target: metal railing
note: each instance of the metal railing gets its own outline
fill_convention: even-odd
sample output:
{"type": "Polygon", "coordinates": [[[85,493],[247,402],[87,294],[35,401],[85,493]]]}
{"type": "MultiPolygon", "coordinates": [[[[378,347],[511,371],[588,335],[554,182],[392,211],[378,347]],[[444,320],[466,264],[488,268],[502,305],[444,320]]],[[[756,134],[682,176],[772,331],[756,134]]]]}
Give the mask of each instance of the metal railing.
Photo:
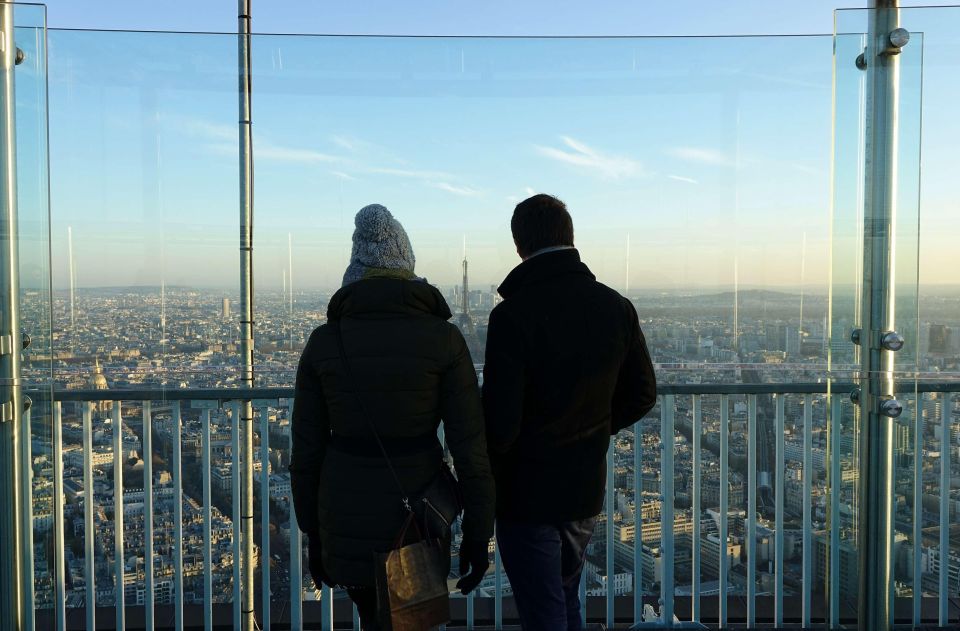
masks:
{"type": "MultiPolygon", "coordinates": [[[[790,384],[698,384],[666,385],[659,387],[660,467],[659,493],[661,498],[660,536],[656,551],[644,544],[643,425],[657,422],[655,418],[634,424],[632,454],[612,441],[607,460],[606,520],[601,520],[605,542],[605,594],[587,596],[586,576],[580,590],[586,600],[583,615],[610,625],[642,619],[644,604],[662,603],[662,617],[712,623],[723,628],[736,621],[752,627],[775,627],[791,621],[805,626],[826,621],[833,627],[852,618],[841,587],[841,529],[830,522],[823,580],[816,575],[814,530],[814,404],[828,394],[835,420],[852,384],[817,383],[790,384]],[[791,427],[802,428],[802,566],[799,594],[785,587],[785,432],[787,399],[798,401],[803,408],[791,427]],[[773,480],[765,480],[773,499],[772,593],[758,587],[758,418],[773,404],[773,480]],[[746,404],[746,512],[743,525],[746,562],[745,590],[734,591],[732,564],[740,559],[730,553],[731,527],[730,469],[744,469],[744,454],[731,453],[730,419],[743,420],[742,406],[731,415],[732,401],[746,404]],[[689,595],[677,591],[675,569],[678,565],[674,477],[677,434],[690,433],[692,477],[688,495],[692,521],[689,595]],[[716,516],[718,558],[712,560],[704,554],[703,484],[705,403],[709,404],[719,439],[713,450],[719,463],[719,506],[716,516]],[[632,467],[634,514],[622,516],[618,527],[633,526],[632,589],[617,589],[616,513],[618,465],[632,467]],[[707,595],[701,571],[705,561],[715,561],[718,572],[716,595],[707,595]],[[644,590],[645,566],[660,567],[658,594],[644,590]],[[683,423],[676,422],[681,403],[685,411],[683,423]]],[[[95,629],[98,602],[109,601],[98,588],[97,547],[93,418],[98,407],[110,406],[112,456],[113,478],[113,593],[115,625],[122,629],[134,604],[128,601],[124,578],[128,573],[124,525],[124,475],[124,408],[138,407],[142,416],[143,479],[144,625],[184,628],[185,602],[184,540],[183,404],[199,410],[200,432],[199,459],[202,496],[202,597],[191,594],[201,609],[204,629],[232,620],[235,627],[240,624],[239,525],[239,475],[231,474],[232,522],[232,615],[215,605],[213,581],[212,447],[226,448],[226,439],[212,432],[211,415],[218,409],[230,411],[230,463],[233,473],[241,470],[238,422],[242,397],[250,397],[259,416],[261,550],[258,576],[261,587],[257,612],[261,627],[303,628],[306,603],[308,618],[315,620],[317,604],[304,601],[304,590],[302,541],[289,495],[289,575],[285,593],[275,593],[271,575],[270,408],[289,414],[293,388],[252,389],[116,390],[57,391],[53,405],[54,537],[54,629],[68,630],[66,547],[64,505],[64,404],[80,405],[82,422],[84,626],[95,629]],[[173,499],[172,597],[161,621],[155,610],[158,569],[155,565],[154,447],[152,434],[158,426],[166,431],[173,499]],[[159,408],[170,421],[156,420],[159,408]]],[[[481,622],[503,628],[509,595],[499,553],[495,551],[491,581],[483,593],[454,601],[455,620],[471,629],[481,622]]],[[[933,619],[924,616],[920,569],[923,516],[922,476],[916,473],[912,544],[914,583],[910,620],[915,626],[933,619]]],[[[922,431],[924,393],[941,393],[939,430],[948,442],[952,432],[953,393],[960,392],[960,382],[906,382],[901,389],[917,393],[916,419],[922,431]]],[[[940,449],[939,550],[949,550],[951,462],[949,449],[940,449]]],[[[832,450],[826,463],[828,515],[839,516],[841,471],[838,453],[840,422],[829,423],[832,450]]],[[[322,629],[333,629],[335,620],[359,629],[358,618],[347,601],[335,599],[332,588],[321,589],[319,606],[322,629]]],[[[949,558],[938,551],[936,622],[945,627],[950,621],[949,558]]],[[[921,432],[917,432],[913,449],[924,450],[921,432]]]]}

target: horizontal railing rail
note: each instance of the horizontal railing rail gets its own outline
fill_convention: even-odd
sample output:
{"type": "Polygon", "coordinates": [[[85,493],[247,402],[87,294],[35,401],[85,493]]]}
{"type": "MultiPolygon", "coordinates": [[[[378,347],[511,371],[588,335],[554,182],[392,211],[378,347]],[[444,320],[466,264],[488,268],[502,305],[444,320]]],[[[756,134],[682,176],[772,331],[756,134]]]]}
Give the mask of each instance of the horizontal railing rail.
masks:
{"type": "MultiPolygon", "coordinates": [[[[597,532],[604,540],[582,582],[583,616],[613,624],[641,620],[645,605],[661,604],[663,617],[726,625],[743,621],[748,627],[845,623],[852,615],[841,585],[848,571],[845,546],[834,520],[840,513],[843,475],[839,454],[841,405],[848,405],[854,383],[801,382],[764,384],[663,384],[658,387],[660,418],[638,421],[622,438],[612,441],[608,453],[606,506],[597,532]],[[789,525],[785,514],[786,430],[794,431],[792,459],[802,475],[800,511],[795,498],[789,525]],[[840,394],[821,410],[834,421],[826,424],[827,455],[814,462],[814,405],[830,393],[840,394]],[[802,561],[786,577],[785,536],[801,539],[802,561]],[[825,474],[824,506],[814,502],[813,479],[825,474]],[[705,504],[705,458],[713,473],[713,500],[705,504]],[[685,457],[692,471],[691,482],[679,493],[685,457]],[[659,480],[644,481],[644,467],[659,467],[659,480]],[[644,447],[645,435],[659,441],[659,456],[644,447]],[[733,472],[742,476],[736,502],[731,495],[733,472]],[[703,579],[708,563],[718,578],[708,586],[703,579]],[[653,517],[643,517],[646,504],[658,504],[653,517]],[[793,400],[791,425],[787,427],[786,401],[793,400]],[[732,422],[742,423],[738,435],[730,431],[732,422]],[[681,579],[679,567],[690,567],[689,576],[681,579]],[[623,506],[630,496],[633,510],[623,506]]],[[[258,421],[260,467],[258,479],[261,539],[258,616],[263,624],[298,629],[319,614],[322,629],[332,630],[336,620],[360,628],[355,609],[328,587],[320,590],[320,604],[312,603],[304,588],[303,545],[289,491],[284,506],[289,515],[289,538],[271,538],[271,449],[290,450],[293,437],[271,435],[271,408],[290,419],[294,394],[292,386],[246,389],[205,388],[161,389],[55,390],[53,408],[54,497],[64,498],[64,403],[79,406],[72,430],[73,470],[82,467],[82,489],[73,489],[82,503],[83,565],[73,564],[73,582],[81,572],[85,625],[93,629],[103,610],[105,592],[112,591],[116,626],[142,618],[146,629],[163,623],[156,612],[171,612],[177,625],[200,604],[205,629],[237,619],[241,576],[236,570],[239,551],[238,524],[240,459],[236,421],[211,430],[211,414],[226,408],[238,419],[240,400],[253,399],[258,421]],[[132,437],[123,413],[135,406],[142,425],[143,515],[127,511],[124,494],[95,489],[95,481],[124,489],[126,441],[132,437]],[[218,489],[231,497],[232,542],[225,558],[221,527],[214,538],[212,499],[216,469],[231,471],[226,486],[218,489]],[[173,490],[173,507],[159,515],[154,506],[154,430],[163,427],[163,454],[173,490]],[[144,549],[143,596],[125,582],[132,546],[144,549]],[[194,422],[193,463],[200,465],[199,481],[185,474],[184,412],[194,422]],[[214,585],[213,560],[226,558],[233,576],[214,585]],[[94,414],[110,421],[109,436],[101,436],[94,451],[94,414]],[[280,551],[272,548],[289,545],[285,572],[270,571],[280,551]],[[164,546],[173,570],[158,568],[155,553],[164,546]],[[184,519],[202,521],[202,533],[187,534],[184,519]],[[185,575],[203,576],[186,598],[185,575]],[[184,504],[186,484],[193,488],[197,509],[184,504]],[[133,526],[138,542],[125,541],[124,522],[133,526]],[[232,594],[232,603],[214,604],[214,594],[232,594]],[[112,527],[104,530],[103,511],[112,510],[112,527]],[[156,603],[149,595],[162,588],[170,592],[156,603]],[[185,539],[193,536],[194,554],[185,555],[185,539]],[[95,469],[114,466],[111,478],[95,469]],[[112,578],[112,590],[97,585],[112,578]],[[138,605],[144,615],[127,614],[138,605]],[[160,527],[173,532],[158,538],[160,527]],[[109,442],[109,463],[102,452],[109,442]]],[[[454,613],[469,630],[484,621],[499,629],[516,617],[498,550],[494,549],[494,570],[482,593],[454,603],[454,613]]],[[[900,420],[917,429],[913,449],[923,454],[923,406],[939,400],[938,431],[950,437],[955,392],[960,394],[960,381],[903,381],[901,392],[933,395],[916,397],[917,405],[900,420]]],[[[912,545],[916,590],[912,587],[912,623],[930,622],[931,598],[923,598],[919,557],[933,552],[923,530],[923,514],[932,510],[920,476],[915,474],[912,545]]],[[[67,601],[66,533],[70,532],[60,500],[54,505],[54,618],[56,630],[70,629],[67,601]]],[[[939,454],[939,496],[935,498],[940,550],[949,548],[951,471],[949,448],[939,454]]],[[[949,562],[939,562],[934,588],[937,618],[942,624],[950,622],[949,562]]]]}
{"type": "MultiPolygon", "coordinates": [[[[287,399],[294,396],[294,387],[259,387],[250,389],[232,388],[120,388],[99,390],[91,389],[54,389],[54,399],[60,401],[88,401],[92,402],[121,400],[136,401],[181,400],[206,400],[227,401],[251,399],[287,399]]],[[[811,394],[824,394],[831,393],[848,394],[857,387],[853,382],[799,382],[795,383],[767,383],[757,384],[735,383],[679,384],[658,384],[657,389],[658,395],[688,395],[811,394]]],[[[939,381],[906,381],[899,383],[896,391],[906,393],[953,393],[960,392],[960,379],[939,381]]],[[[49,396],[47,392],[36,391],[36,395],[49,396]]]]}

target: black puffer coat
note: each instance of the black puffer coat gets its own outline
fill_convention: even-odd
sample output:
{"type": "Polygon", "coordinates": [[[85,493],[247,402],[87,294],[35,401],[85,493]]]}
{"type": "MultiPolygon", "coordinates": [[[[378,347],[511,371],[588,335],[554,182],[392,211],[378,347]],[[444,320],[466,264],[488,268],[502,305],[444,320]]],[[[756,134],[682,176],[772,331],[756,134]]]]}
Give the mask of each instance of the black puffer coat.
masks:
{"type": "Polygon", "coordinates": [[[292,423],[293,449],[290,468],[293,497],[300,529],[322,542],[324,568],[332,580],[348,586],[368,586],[374,583],[373,552],[391,549],[405,516],[400,494],[378,449],[341,361],[333,322],[339,322],[347,356],[365,407],[385,444],[405,490],[414,497],[434,479],[442,465],[442,451],[436,436],[441,419],[465,500],[463,531],[466,540],[487,540],[493,535],[494,487],[486,448],[483,414],[475,371],[461,332],[446,320],[452,315],[440,292],[425,282],[373,277],[347,285],[334,295],[327,310],[330,323],[320,326],[312,333],[299,363],[292,423]]]}

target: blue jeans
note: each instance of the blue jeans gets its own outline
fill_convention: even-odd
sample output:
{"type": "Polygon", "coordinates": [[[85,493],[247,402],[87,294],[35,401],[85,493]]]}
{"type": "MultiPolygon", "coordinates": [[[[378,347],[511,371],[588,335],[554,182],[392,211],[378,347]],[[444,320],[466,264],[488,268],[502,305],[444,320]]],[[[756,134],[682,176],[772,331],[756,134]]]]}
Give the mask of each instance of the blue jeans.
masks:
{"type": "Polygon", "coordinates": [[[587,546],[593,533],[596,517],[582,520],[550,524],[535,524],[498,520],[496,531],[497,540],[505,570],[512,586],[515,601],[524,631],[578,631],[582,629],[580,609],[579,587],[587,546]]]}

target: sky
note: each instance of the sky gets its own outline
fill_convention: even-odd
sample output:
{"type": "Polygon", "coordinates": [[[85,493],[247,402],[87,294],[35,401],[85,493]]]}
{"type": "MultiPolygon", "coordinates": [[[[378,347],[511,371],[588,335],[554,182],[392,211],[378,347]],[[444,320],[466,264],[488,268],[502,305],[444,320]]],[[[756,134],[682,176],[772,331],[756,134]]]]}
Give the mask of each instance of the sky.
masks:
{"type": "MultiPolygon", "coordinates": [[[[575,220],[578,246],[600,279],[619,289],[775,288],[825,287],[829,270],[833,37],[662,38],[649,36],[832,33],[832,4],[812,1],[790,15],[777,3],[504,2],[334,3],[254,2],[254,31],[268,33],[645,36],[625,39],[439,39],[257,36],[253,46],[256,183],[256,267],[258,288],[280,288],[292,276],[298,289],[336,288],[348,257],[352,214],[367,202],[385,203],[410,231],[421,273],[434,283],[455,284],[465,246],[475,287],[496,284],[518,262],[509,237],[509,215],[515,203],[533,192],[552,192],[567,201],[575,220]]],[[[177,34],[84,33],[59,29],[90,28],[230,32],[236,25],[234,2],[165,2],[163,13],[145,12],[142,3],[55,1],[48,3],[51,191],[54,289],[63,289],[70,275],[66,226],[72,227],[77,286],[178,284],[219,287],[237,282],[236,37],[177,34]]],[[[932,215],[951,222],[958,195],[934,166],[930,190],[932,215]]],[[[952,39],[937,59],[948,61],[925,78],[935,103],[949,101],[948,72],[960,57],[952,39]]],[[[842,68],[851,90],[837,112],[855,116],[837,135],[855,145],[858,73],[842,68]]],[[[952,249],[935,246],[926,270],[929,282],[948,282],[952,249]]],[[[944,174],[953,158],[949,133],[929,148],[944,174]]],[[[856,155],[843,154],[835,170],[856,181],[856,155]]],[[[917,252],[902,248],[903,278],[916,273],[917,252]]],[[[960,132],[940,106],[930,115],[959,139],[960,132]]],[[[836,191],[841,212],[857,205],[857,191],[836,191]]],[[[916,225],[916,203],[905,200],[901,221],[916,225]]],[[[903,162],[920,160],[906,142],[903,162]]],[[[919,53],[913,62],[919,95],[919,53]]]]}

